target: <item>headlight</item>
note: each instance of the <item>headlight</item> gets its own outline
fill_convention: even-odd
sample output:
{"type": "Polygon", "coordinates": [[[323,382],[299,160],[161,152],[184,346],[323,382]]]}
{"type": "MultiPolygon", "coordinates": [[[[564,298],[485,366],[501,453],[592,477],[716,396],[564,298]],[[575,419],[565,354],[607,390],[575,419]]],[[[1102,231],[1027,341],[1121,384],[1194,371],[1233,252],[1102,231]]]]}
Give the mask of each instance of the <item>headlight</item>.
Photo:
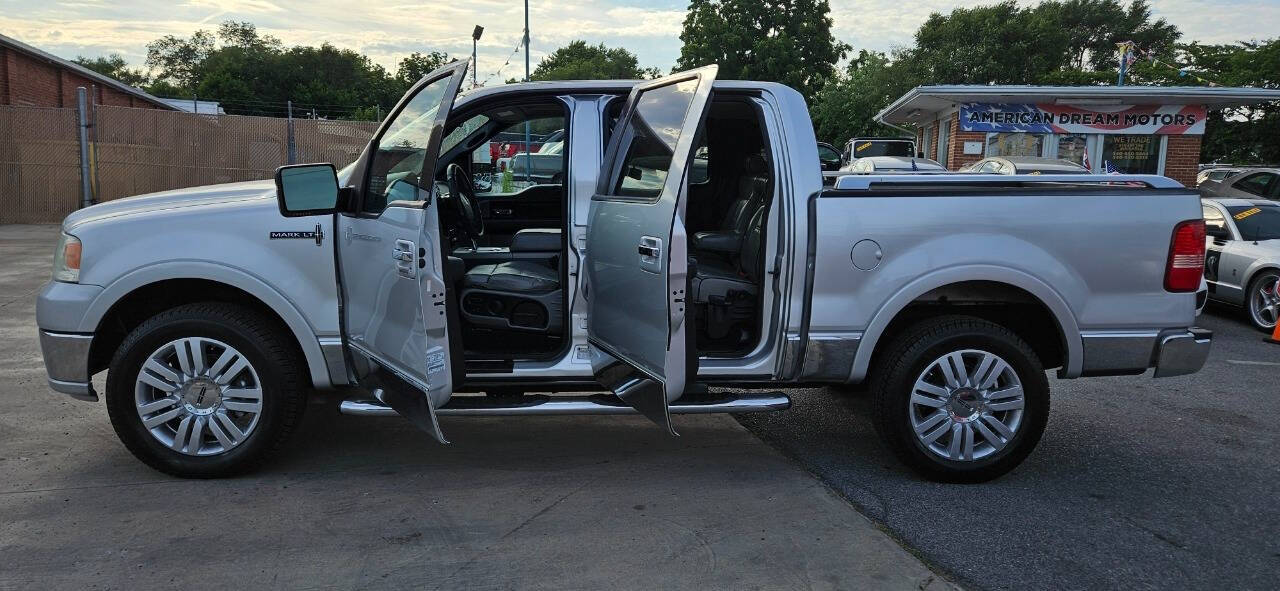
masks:
{"type": "Polygon", "coordinates": [[[53,280],[65,282],[78,282],[80,273],[82,245],[79,239],[63,232],[56,249],[53,264],[53,280]]]}

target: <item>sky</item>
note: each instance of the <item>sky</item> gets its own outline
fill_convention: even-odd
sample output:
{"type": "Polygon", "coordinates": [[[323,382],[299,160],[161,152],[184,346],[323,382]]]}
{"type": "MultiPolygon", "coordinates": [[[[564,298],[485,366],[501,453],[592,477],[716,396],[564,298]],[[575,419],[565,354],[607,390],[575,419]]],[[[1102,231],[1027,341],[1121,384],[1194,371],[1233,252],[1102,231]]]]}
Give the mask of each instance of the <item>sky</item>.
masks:
{"type": "MultiPolygon", "coordinates": [[[[224,20],[249,21],[290,45],[318,45],[323,42],[358,50],[393,71],[399,58],[414,51],[442,50],[459,57],[470,56],[472,27],[478,23],[486,28],[478,47],[479,78],[494,83],[524,75],[524,52],[515,53],[523,26],[523,4],[517,0],[468,0],[448,2],[313,0],[0,0],[0,32],[64,58],[120,53],[133,65],[142,66],[148,42],[167,34],[186,36],[201,28],[212,30],[224,20]]],[[[574,39],[625,47],[637,54],[642,65],[668,71],[679,56],[679,36],[687,0],[529,0],[532,62],[574,39]]],[[[1276,37],[1280,32],[1280,0],[1152,0],[1153,12],[1179,26],[1187,40],[1217,43],[1276,37]]],[[[858,49],[884,50],[911,43],[912,35],[931,12],[949,12],[952,8],[972,3],[943,0],[830,0],[836,37],[858,49]]]]}

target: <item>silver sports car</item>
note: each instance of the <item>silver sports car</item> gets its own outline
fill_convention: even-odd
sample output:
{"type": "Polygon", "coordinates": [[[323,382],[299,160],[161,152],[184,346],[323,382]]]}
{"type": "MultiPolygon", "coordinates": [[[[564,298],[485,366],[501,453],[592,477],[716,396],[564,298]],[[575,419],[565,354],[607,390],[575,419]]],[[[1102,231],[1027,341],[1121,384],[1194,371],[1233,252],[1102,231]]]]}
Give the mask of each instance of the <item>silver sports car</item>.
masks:
{"type": "Polygon", "coordinates": [[[1243,307],[1256,328],[1271,333],[1280,317],[1280,203],[1262,199],[1206,198],[1201,201],[1206,226],[1206,259],[1204,269],[1210,299],[1243,307]]]}

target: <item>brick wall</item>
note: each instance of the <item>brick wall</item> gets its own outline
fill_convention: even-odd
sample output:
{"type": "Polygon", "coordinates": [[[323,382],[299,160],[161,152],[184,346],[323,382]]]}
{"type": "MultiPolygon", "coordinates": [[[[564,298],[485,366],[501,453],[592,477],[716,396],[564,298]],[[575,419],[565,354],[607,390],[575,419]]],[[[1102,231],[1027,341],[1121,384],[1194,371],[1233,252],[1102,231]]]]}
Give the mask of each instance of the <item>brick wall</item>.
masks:
{"type": "Polygon", "coordinates": [[[960,131],[958,113],[952,113],[949,120],[950,132],[947,162],[943,164],[950,170],[956,170],[963,166],[980,160],[985,156],[981,153],[977,154],[964,154],[964,142],[982,142],[985,146],[986,134],[982,132],[970,132],[960,131]]]}
{"type": "Polygon", "coordinates": [[[98,104],[142,108],[165,108],[80,75],[72,70],[6,47],[0,47],[0,105],[74,108],[76,104],[76,89],[81,86],[89,90],[96,84],[98,104]]]}
{"type": "Polygon", "coordinates": [[[1175,180],[1188,187],[1194,187],[1200,159],[1201,141],[1201,135],[1170,135],[1167,140],[1164,175],[1175,180]]]}

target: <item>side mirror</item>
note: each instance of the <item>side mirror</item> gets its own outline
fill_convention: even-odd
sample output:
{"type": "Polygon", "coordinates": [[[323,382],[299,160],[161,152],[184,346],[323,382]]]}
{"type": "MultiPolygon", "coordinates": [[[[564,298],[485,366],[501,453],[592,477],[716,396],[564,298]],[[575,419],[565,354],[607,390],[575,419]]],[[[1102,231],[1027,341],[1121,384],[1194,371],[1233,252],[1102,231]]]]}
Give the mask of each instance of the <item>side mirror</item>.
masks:
{"type": "Polygon", "coordinates": [[[329,214],[334,212],[338,204],[339,191],[335,167],[331,164],[307,164],[283,166],[276,170],[275,177],[278,204],[281,214],[286,217],[294,217],[329,214]]]}

